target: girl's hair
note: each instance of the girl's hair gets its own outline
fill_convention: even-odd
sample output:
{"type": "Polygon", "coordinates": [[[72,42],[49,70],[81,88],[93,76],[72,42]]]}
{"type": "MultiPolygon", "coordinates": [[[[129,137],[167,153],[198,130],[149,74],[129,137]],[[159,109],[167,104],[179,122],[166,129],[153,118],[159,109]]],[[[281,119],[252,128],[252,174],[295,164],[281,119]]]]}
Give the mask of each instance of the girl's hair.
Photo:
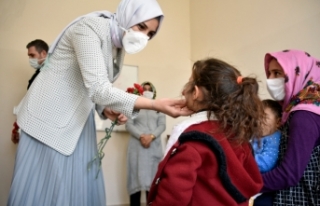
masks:
{"type": "Polygon", "coordinates": [[[264,99],[266,100],[262,100],[263,106],[265,108],[270,108],[273,113],[276,117],[281,119],[282,115],[282,107],[277,101],[269,99],[264,99]]]}
{"type": "Polygon", "coordinates": [[[208,111],[208,120],[213,113],[221,124],[221,130],[225,132],[227,136],[230,140],[234,140],[241,144],[241,143],[248,142],[253,136],[260,137],[262,133],[260,121],[264,118],[264,112],[262,103],[258,95],[258,83],[255,78],[247,77],[241,77],[240,73],[236,68],[221,60],[213,58],[209,58],[207,59],[198,61],[194,63],[192,70],[192,77],[189,83],[186,84],[184,92],[188,93],[192,93],[197,85],[201,89],[204,94],[204,100],[198,103],[205,106],[208,111]]]}

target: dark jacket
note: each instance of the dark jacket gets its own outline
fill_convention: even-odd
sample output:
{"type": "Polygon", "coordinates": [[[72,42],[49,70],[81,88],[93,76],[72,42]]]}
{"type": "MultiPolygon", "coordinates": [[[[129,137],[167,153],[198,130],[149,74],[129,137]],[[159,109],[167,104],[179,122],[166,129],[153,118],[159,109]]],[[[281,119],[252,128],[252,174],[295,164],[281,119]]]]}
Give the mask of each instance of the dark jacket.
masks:
{"type": "Polygon", "coordinates": [[[28,82],[27,90],[28,88],[29,90],[29,86],[30,87],[32,83],[40,72],[40,69],[36,69],[35,73],[34,73],[28,82]]]}

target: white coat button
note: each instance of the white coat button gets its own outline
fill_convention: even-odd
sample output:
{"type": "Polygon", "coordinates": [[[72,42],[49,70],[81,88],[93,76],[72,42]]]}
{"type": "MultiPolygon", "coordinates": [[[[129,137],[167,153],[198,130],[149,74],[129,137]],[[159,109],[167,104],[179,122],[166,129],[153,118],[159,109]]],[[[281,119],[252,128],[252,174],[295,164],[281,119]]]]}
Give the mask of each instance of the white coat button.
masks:
{"type": "Polygon", "coordinates": [[[177,152],[177,148],[174,148],[171,153],[171,155],[173,155],[177,152]]]}
{"type": "Polygon", "coordinates": [[[158,177],[155,183],[157,185],[158,185],[160,181],[160,177],[159,179],[158,177]]]}

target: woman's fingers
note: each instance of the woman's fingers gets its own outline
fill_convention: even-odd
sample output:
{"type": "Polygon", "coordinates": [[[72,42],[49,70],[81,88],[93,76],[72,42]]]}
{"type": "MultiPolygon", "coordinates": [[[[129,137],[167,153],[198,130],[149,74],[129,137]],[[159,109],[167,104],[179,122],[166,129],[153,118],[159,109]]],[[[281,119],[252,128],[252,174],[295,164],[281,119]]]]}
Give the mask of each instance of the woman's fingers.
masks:
{"type": "Polygon", "coordinates": [[[113,115],[113,116],[117,115],[121,114],[120,113],[110,109],[109,108],[105,108],[104,112],[105,111],[108,115],[113,115]]]}
{"type": "Polygon", "coordinates": [[[172,117],[187,116],[188,116],[194,113],[194,112],[190,110],[186,107],[186,103],[185,99],[173,100],[175,99],[158,99],[160,100],[155,100],[155,107],[157,110],[162,112],[172,117]]]}
{"type": "Polygon", "coordinates": [[[117,120],[119,125],[125,124],[126,123],[128,119],[124,114],[120,114],[119,116],[118,114],[117,120]]]}
{"type": "Polygon", "coordinates": [[[190,110],[186,107],[182,108],[181,107],[179,112],[178,110],[179,116],[189,116],[193,114],[195,112],[191,110],[190,110]]]}
{"type": "MultiPolygon", "coordinates": [[[[118,112],[117,112],[106,107],[103,112],[104,113],[104,117],[105,116],[112,121],[114,121],[122,114],[118,112]]],[[[127,118],[123,115],[120,120],[118,118],[118,124],[124,124],[127,120],[127,118]]]]}

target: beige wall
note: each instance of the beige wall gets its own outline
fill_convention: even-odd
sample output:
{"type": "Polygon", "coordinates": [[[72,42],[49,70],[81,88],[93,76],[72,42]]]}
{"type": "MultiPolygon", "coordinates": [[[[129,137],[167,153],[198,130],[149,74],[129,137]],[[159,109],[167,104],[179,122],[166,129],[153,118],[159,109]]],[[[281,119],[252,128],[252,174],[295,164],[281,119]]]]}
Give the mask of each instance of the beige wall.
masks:
{"type": "Polygon", "coordinates": [[[192,60],[194,61],[206,57],[212,56],[224,59],[241,70],[243,75],[256,74],[262,82],[260,94],[262,98],[268,98],[269,96],[266,91],[265,86],[265,77],[263,63],[264,56],[266,52],[276,51],[293,48],[305,50],[311,54],[320,58],[320,49],[319,45],[320,29],[320,1],[316,0],[308,0],[304,1],[294,0],[270,0],[266,1],[260,0],[243,0],[239,1],[229,0],[191,0],[190,8],[191,8],[191,40],[192,60]]]}
{"type": "MultiPolygon", "coordinates": [[[[209,56],[222,58],[238,67],[245,74],[256,74],[262,82],[261,97],[269,97],[264,87],[263,58],[265,52],[293,48],[303,49],[316,56],[320,57],[319,37],[320,33],[320,1],[315,0],[300,1],[296,0],[244,1],[218,0],[159,0],[165,15],[165,20],[160,32],[156,38],[150,42],[147,48],[139,54],[126,56],[125,63],[139,66],[139,81],[151,80],[157,87],[159,97],[179,97],[182,86],[189,79],[191,62],[209,56]]],[[[41,38],[50,43],[64,26],[79,15],[93,11],[107,9],[114,12],[119,0],[58,0],[52,1],[28,0],[0,0],[0,115],[0,205],[5,205],[12,175],[16,146],[11,143],[10,138],[11,129],[15,118],[12,114],[12,107],[18,103],[25,93],[28,80],[34,71],[28,64],[25,46],[31,40],[41,38]]],[[[106,155],[103,164],[108,205],[115,205],[128,202],[126,187],[126,150],[128,133],[115,133],[108,143],[105,149],[106,155]]],[[[167,128],[165,134],[169,134],[173,125],[182,119],[167,118],[167,128]]],[[[99,132],[97,137],[101,138],[104,134],[99,132]]]]}

